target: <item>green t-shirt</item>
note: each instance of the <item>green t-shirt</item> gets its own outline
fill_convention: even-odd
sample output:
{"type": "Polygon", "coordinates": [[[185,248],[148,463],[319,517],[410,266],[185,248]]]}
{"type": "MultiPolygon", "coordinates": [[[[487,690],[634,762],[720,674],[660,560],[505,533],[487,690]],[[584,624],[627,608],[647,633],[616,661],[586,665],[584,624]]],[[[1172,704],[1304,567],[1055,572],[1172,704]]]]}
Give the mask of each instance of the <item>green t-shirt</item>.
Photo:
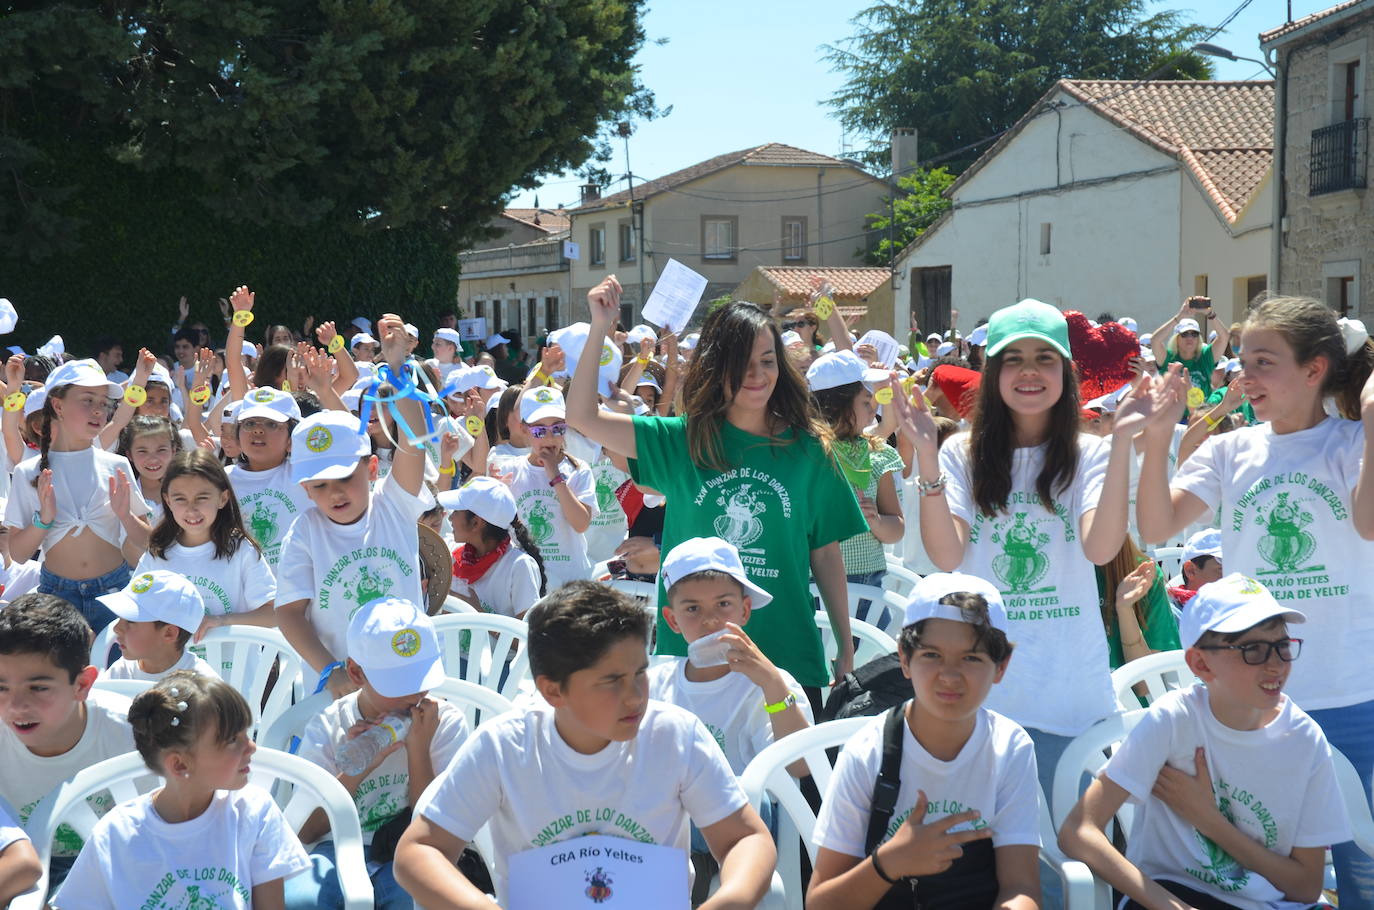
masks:
{"type": "MultiPolygon", "coordinates": [[[[1246,397],[1238,407],[1232,409],[1232,413],[1237,410],[1241,412],[1249,425],[1253,425],[1258,422],[1248,398],[1246,397]]],[[[1207,409],[1209,410],[1222,402],[1227,389],[1223,387],[1212,392],[1209,396],[1206,402],[1207,409]]]]}
{"type": "MultiPolygon", "coordinates": [[[[809,588],[811,551],[865,531],[867,526],[852,489],[815,438],[803,435],[779,446],[722,422],[722,448],[737,467],[724,472],[699,467],[690,459],[685,417],[649,417],[634,418],[637,458],[629,461],[631,478],[664,494],[667,500],[660,552],[665,554],[682,541],[695,537],[719,536],[736,546],[751,580],[774,596],[770,604],[752,613],[746,630],[766,656],[805,686],[823,686],[829,682],[809,588]]],[[[685,656],[686,642],[666,625],[660,610],[657,628],[657,653],[685,656]]],[[[661,587],[658,603],[667,603],[661,587]]]]}
{"type": "Polygon", "coordinates": [[[1202,344],[1196,357],[1190,360],[1182,360],[1173,349],[1168,352],[1161,370],[1167,369],[1168,365],[1174,362],[1179,362],[1188,373],[1190,377],[1192,385],[1200,389],[1206,394],[1210,394],[1212,390],[1211,378],[1216,365],[1212,344],[1202,344]]]}
{"type": "MultiPolygon", "coordinates": [[[[1155,579],[1144,600],[1142,631],[1146,643],[1152,650],[1161,651],[1177,650],[1181,648],[1177,622],[1170,604],[1162,571],[1156,568],[1155,579]]],[[[1119,625],[1114,620],[1108,634],[1109,666],[1114,671],[1126,662],[1122,648],[1119,625]]],[[[1096,572],[1099,597],[1105,605],[1107,597],[1115,597],[1115,592],[1105,591],[1103,568],[1098,567],[1096,572]]],[[[1113,601],[1111,612],[1114,616],[1115,606],[1113,601]]]]}

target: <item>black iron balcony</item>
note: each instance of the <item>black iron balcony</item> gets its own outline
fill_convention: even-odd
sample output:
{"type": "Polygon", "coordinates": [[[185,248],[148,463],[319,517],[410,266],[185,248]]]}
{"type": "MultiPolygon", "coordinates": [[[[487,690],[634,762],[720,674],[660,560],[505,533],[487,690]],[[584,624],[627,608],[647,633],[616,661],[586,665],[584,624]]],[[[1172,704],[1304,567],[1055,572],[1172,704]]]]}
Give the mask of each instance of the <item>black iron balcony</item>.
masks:
{"type": "Polygon", "coordinates": [[[1350,189],[1361,189],[1367,186],[1366,174],[1368,151],[1369,118],[1357,118],[1314,130],[1311,135],[1310,196],[1350,189]]]}

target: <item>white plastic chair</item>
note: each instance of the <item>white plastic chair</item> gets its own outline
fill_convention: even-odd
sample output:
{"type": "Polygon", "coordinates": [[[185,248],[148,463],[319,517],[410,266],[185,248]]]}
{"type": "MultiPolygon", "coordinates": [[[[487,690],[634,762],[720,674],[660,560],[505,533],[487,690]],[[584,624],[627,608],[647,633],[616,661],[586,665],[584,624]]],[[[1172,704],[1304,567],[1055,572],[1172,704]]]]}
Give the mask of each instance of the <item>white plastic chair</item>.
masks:
{"type": "Polygon", "coordinates": [[[1142,707],[1134,689],[1136,685],[1143,683],[1147,690],[1146,700],[1149,705],[1170,690],[1189,687],[1198,681],[1186,664],[1184,650],[1172,650],[1152,654],[1126,663],[1111,673],[1111,680],[1116,697],[1123,710],[1132,711],[1142,707]]]}
{"type": "MultiPolygon", "coordinates": [[[[282,812],[293,829],[298,829],[311,812],[320,807],[326,812],[334,832],[340,886],[346,910],[372,910],[373,892],[365,867],[360,822],[352,799],[337,780],[310,762],[275,750],[261,748],[253,755],[251,782],[269,788],[275,781],[290,783],[293,792],[282,812]]],[[[53,837],[59,825],[65,822],[87,840],[99,818],[85,799],[92,795],[109,789],[117,805],[137,797],[141,789],[150,789],[157,777],[151,774],[138,753],[130,753],[100,762],[83,770],[45,796],[35,808],[26,827],[44,870],[36,889],[13,900],[12,910],[40,910],[48,885],[48,867],[53,837]]]]}
{"type": "Polygon", "coordinates": [[[1337,784],[1344,802],[1353,833],[1353,840],[1361,851],[1370,856],[1374,856],[1374,817],[1371,813],[1370,801],[1361,783],[1358,773],[1348,759],[1338,750],[1332,747],[1331,751],[1337,784]]]}
{"type": "Polygon", "coordinates": [[[1166,581],[1182,574],[1183,546],[1161,546],[1151,549],[1150,558],[1161,565],[1166,581]]]}
{"type": "Polygon", "coordinates": [[[919,574],[909,568],[901,558],[890,553],[886,557],[887,568],[883,583],[883,588],[903,599],[908,597],[921,578],[919,574]]]}
{"type": "MultiPolygon", "coordinates": [[[[851,636],[858,640],[854,657],[854,666],[859,667],[876,658],[893,653],[898,649],[897,643],[891,636],[872,625],[861,620],[850,618],[851,636]]],[[[813,614],[821,633],[823,647],[827,661],[833,661],[838,653],[838,646],[829,616],[821,610],[813,614]]]]}
{"type": "Polygon", "coordinates": [[[99,690],[117,693],[131,700],[154,685],[154,681],[119,679],[113,679],[102,677],[95,681],[93,688],[99,690]]]}
{"type": "Polygon", "coordinates": [[[111,661],[110,653],[116,642],[113,631],[115,621],[111,621],[97,633],[92,646],[90,659],[91,663],[101,669],[108,667],[111,661]]]}
{"type": "MultiPolygon", "coordinates": [[[[851,617],[859,618],[890,635],[900,630],[904,617],[905,599],[882,588],[858,584],[849,584],[847,588],[848,596],[848,611],[851,617]],[[864,599],[870,602],[864,615],[859,614],[859,605],[864,599]]],[[[816,609],[821,612],[825,610],[818,586],[813,582],[810,587],[816,609]]]]}
{"type": "Polygon", "coordinates": [[[528,653],[525,645],[528,635],[528,627],[524,621],[493,613],[463,613],[459,614],[442,614],[433,619],[446,672],[451,677],[468,680],[513,699],[528,674],[528,653]],[[463,642],[465,631],[468,642],[465,656],[463,642]],[[507,677],[501,679],[504,670],[507,677]]]}

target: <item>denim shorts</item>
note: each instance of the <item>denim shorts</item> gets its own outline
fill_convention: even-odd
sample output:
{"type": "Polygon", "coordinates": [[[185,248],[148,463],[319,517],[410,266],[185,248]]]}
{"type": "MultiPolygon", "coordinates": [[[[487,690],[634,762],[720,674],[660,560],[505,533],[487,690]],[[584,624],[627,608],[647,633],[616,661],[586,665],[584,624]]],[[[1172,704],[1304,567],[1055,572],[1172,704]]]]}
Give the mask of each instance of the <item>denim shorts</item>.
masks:
{"type": "Polygon", "coordinates": [[[100,596],[122,590],[128,583],[132,575],[132,570],[126,563],[104,575],[92,579],[76,580],[66,578],[49,571],[45,566],[40,569],[40,580],[37,589],[38,593],[51,594],[62,598],[76,607],[97,634],[116,618],[108,608],[95,599],[100,596]]]}

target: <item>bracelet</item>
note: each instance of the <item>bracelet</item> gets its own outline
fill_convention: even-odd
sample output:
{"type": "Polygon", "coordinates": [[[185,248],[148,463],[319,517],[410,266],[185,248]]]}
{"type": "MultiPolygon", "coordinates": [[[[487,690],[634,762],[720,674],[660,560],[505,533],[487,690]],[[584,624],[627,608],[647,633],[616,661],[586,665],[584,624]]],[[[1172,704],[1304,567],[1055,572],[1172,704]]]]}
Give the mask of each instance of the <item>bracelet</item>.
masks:
{"type": "Polygon", "coordinates": [[[1208,430],[1212,431],[1216,429],[1224,418],[1218,418],[1214,419],[1207,415],[1204,415],[1202,419],[1208,430]]]}
{"type": "Polygon", "coordinates": [[[50,530],[54,525],[56,520],[49,522],[42,522],[40,511],[36,510],[34,511],[32,519],[32,524],[37,527],[43,530],[50,530]]]}
{"type": "Polygon", "coordinates": [[[233,313],[232,320],[233,324],[239,327],[245,328],[251,324],[254,320],[254,313],[250,310],[240,310],[233,313]]]}
{"type": "Polygon", "coordinates": [[[950,478],[948,474],[942,471],[938,477],[932,481],[928,481],[922,480],[918,475],[917,484],[919,495],[923,497],[928,496],[940,495],[944,490],[950,478]]]}
{"type": "Polygon", "coordinates": [[[891,877],[882,867],[879,862],[877,856],[877,850],[876,847],[870,857],[874,870],[882,880],[891,885],[896,885],[901,883],[900,879],[891,877]]]}
{"type": "Polygon", "coordinates": [[[147,398],[146,389],[141,385],[132,384],[127,387],[123,396],[123,401],[133,407],[137,408],[146,402],[147,398]]]}
{"type": "Polygon", "coordinates": [[[437,470],[440,475],[452,476],[456,474],[456,462],[450,460],[446,467],[441,467],[437,470]]]}
{"type": "Polygon", "coordinates": [[[549,487],[555,487],[566,482],[567,477],[560,472],[548,482],[549,487]]]}
{"type": "Polygon", "coordinates": [[[5,410],[13,412],[22,410],[24,406],[27,396],[23,391],[16,391],[5,396],[3,402],[5,410]]]}
{"type": "Polygon", "coordinates": [[[343,350],[345,346],[345,342],[342,335],[336,334],[327,345],[327,352],[331,354],[336,354],[343,350]]]}
{"type": "Polygon", "coordinates": [[[781,701],[771,704],[765,703],[764,708],[767,713],[771,715],[780,713],[796,705],[797,701],[795,693],[789,691],[786,697],[781,701]]]}
{"type": "Polygon", "coordinates": [[[344,668],[344,663],[341,661],[334,661],[324,668],[320,675],[315,689],[315,693],[319,693],[325,689],[329,678],[335,670],[344,668]]]}
{"type": "Polygon", "coordinates": [[[641,357],[636,357],[636,362],[642,365],[646,365],[651,362],[651,358],[641,357]]]}

